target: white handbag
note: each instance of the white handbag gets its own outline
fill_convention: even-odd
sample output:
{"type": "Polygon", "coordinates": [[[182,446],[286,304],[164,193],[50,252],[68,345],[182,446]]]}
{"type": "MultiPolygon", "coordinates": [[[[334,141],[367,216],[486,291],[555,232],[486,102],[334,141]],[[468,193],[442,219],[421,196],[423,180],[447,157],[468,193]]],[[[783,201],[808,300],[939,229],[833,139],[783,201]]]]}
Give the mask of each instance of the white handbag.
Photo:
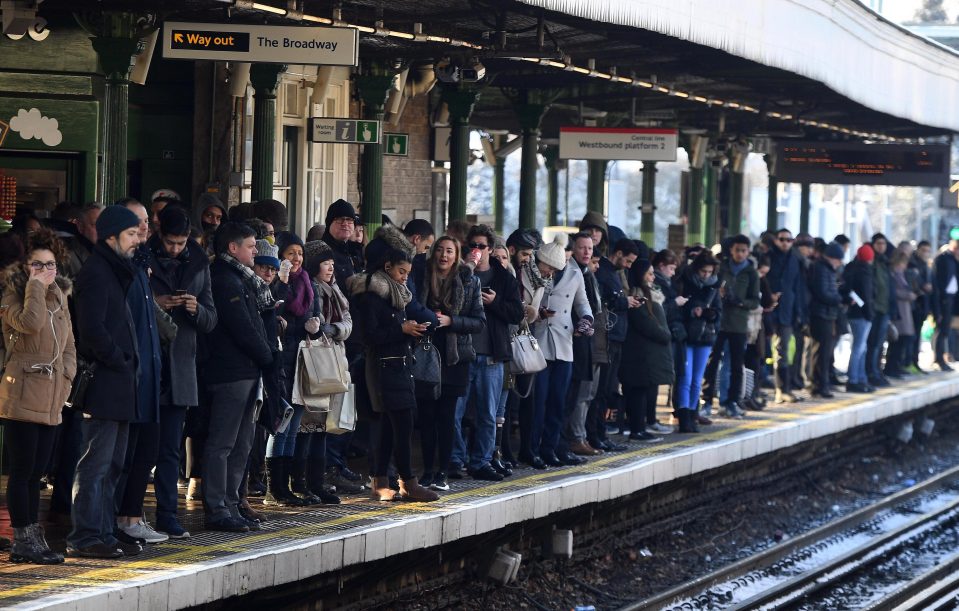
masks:
{"type": "Polygon", "coordinates": [[[356,420],[355,397],[355,388],[353,384],[349,384],[347,392],[332,396],[330,402],[330,408],[326,415],[326,423],[325,430],[327,433],[337,435],[352,432],[355,428],[356,420]]]}
{"type": "Polygon", "coordinates": [[[510,372],[515,375],[532,374],[542,371],[547,367],[546,359],[535,338],[530,331],[528,324],[523,321],[518,332],[512,336],[510,347],[512,356],[510,364],[510,372]]]}

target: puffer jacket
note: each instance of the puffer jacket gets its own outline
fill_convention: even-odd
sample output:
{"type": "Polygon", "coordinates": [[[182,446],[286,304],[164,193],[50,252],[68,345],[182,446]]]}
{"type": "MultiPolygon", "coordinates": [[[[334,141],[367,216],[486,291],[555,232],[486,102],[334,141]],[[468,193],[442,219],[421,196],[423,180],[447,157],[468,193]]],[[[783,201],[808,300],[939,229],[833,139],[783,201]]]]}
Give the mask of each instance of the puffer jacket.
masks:
{"type": "Polygon", "coordinates": [[[76,353],[67,297],[71,290],[71,281],[60,276],[47,288],[38,280],[28,278],[21,265],[16,264],[4,270],[0,279],[4,287],[2,299],[2,323],[7,361],[0,384],[0,418],[55,426],[61,422],[61,411],[70,391],[76,371],[76,353]]]}
{"type": "Polygon", "coordinates": [[[809,281],[809,289],[811,297],[809,309],[810,316],[824,320],[835,321],[838,317],[841,300],[837,279],[837,272],[826,260],[820,259],[813,264],[809,281]]]}

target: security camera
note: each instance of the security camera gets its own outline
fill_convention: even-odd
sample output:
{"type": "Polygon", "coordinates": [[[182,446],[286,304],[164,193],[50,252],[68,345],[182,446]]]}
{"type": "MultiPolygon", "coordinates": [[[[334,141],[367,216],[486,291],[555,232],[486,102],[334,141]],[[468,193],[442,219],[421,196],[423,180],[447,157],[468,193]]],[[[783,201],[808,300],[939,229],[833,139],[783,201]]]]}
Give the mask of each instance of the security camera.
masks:
{"type": "Polygon", "coordinates": [[[461,79],[461,69],[453,64],[449,59],[445,59],[434,64],[434,73],[439,81],[449,83],[458,83],[461,79]]]}
{"type": "Polygon", "coordinates": [[[476,82],[480,81],[485,77],[486,69],[478,60],[474,60],[471,66],[462,68],[460,71],[460,79],[464,82],[476,82]]]}

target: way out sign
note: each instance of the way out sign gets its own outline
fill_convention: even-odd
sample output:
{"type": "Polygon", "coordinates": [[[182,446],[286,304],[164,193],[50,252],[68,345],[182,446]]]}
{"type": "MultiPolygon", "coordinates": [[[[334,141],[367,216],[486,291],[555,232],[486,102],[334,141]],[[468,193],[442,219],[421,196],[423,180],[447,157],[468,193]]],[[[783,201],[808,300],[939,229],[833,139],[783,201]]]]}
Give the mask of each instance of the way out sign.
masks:
{"type": "Polygon", "coordinates": [[[675,161],[677,156],[678,131],[674,129],[656,128],[621,128],[575,127],[560,127],[559,155],[561,159],[604,160],[675,161]]]}
{"type": "Polygon", "coordinates": [[[321,118],[310,118],[309,131],[310,141],[320,143],[346,143],[375,144],[380,142],[381,134],[381,122],[373,120],[360,120],[333,118],[321,118]]]}
{"type": "Polygon", "coordinates": [[[353,66],[358,64],[358,32],[355,28],[327,27],[309,27],[173,22],[165,22],[163,30],[163,57],[173,59],[214,60],[293,64],[353,66]]]}

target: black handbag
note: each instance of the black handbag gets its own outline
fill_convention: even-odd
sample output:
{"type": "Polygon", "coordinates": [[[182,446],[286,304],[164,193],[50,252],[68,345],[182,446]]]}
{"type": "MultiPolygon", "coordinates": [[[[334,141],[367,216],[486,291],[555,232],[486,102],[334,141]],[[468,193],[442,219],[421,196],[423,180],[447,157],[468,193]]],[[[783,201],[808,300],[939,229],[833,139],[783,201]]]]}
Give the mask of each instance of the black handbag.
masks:
{"type": "Polygon", "coordinates": [[[439,352],[428,336],[423,336],[414,346],[412,350],[412,360],[411,371],[416,384],[416,397],[438,399],[441,393],[442,375],[442,366],[439,352]]]}
{"type": "Polygon", "coordinates": [[[89,383],[92,379],[97,369],[97,362],[88,362],[82,359],[78,358],[77,363],[77,371],[72,384],[70,393],[64,405],[69,408],[78,409],[83,409],[85,397],[89,383]]]}

